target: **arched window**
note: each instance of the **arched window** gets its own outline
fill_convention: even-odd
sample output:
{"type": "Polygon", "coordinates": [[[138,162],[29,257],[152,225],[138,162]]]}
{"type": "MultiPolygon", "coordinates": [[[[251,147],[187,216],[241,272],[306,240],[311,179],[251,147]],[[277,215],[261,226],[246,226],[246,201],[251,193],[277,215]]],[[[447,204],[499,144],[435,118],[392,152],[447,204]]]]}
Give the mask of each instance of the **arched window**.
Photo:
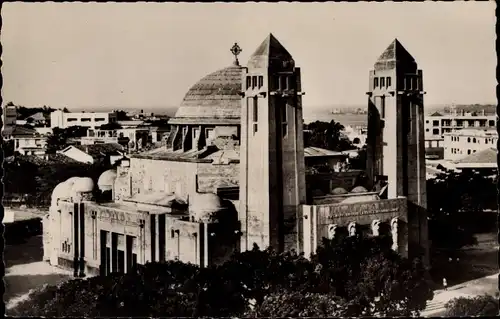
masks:
{"type": "Polygon", "coordinates": [[[471,142],[471,138],[469,136],[467,142],[470,143],[471,142]]]}
{"type": "Polygon", "coordinates": [[[476,143],[476,138],[473,138],[473,143],[476,143]]]}

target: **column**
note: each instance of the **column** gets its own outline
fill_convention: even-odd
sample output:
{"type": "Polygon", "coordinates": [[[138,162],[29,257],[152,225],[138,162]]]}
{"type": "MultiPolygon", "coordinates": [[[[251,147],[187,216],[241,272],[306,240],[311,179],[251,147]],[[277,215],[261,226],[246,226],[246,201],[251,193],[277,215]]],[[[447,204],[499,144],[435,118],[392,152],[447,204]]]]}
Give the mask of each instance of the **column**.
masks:
{"type": "Polygon", "coordinates": [[[160,258],[160,235],[160,220],[159,215],[156,215],[155,232],[155,251],[156,261],[161,261],[160,258]]]}
{"type": "Polygon", "coordinates": [[[74,203],[73,216],[74,228],[73,232],[74,238],[73,237],[74,257],[73,263],[74,271],[74,277],[78,277],[78,267],[79,247],[78,243],[79,235],[78,237],[79,230],[78,225],[79,221],[78,214],[78,210],[79,208],[77,203],[74,203]]]}
{"type": "Polygon", "coordinates": [[[150,215],[150,240],[151,262],[155,262],[156,260],[156,220],[155,215],[150,215]]]}
{"type": "Polygon", "coordinates": [[[374,236],[379,236],[380,224],[380,220],[376,219],[378,220],[373,220],[371,224],[372,234],[374,236]]]}
{"type": "Polygon", "coordinates": [[[80,209],[79,208],[80,230],[80,258],[79,262],[80,266],[80,271],[79,276],[81,277],[85,277],[85,264],[84,260],[85,256],[85,212],[84,203],[80,203],[79,205],[80,209]]]}
{"type": "Polygon", "coordinates": [[[392,245],[392,249],[397,252],[398,252],[399,248],[398,241],[398,227],[399,222],[397,217],[396,217],[391,220],[391,232],[393,244],[392,245]]]}

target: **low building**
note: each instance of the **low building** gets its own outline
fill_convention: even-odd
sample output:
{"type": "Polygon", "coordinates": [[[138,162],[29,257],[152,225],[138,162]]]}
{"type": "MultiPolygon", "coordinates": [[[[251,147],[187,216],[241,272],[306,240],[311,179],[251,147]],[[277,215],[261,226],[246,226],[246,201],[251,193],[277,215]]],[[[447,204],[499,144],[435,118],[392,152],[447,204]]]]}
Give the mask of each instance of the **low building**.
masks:
{"type": "Polygon", "coordinates": [[[55,110],[50,115],[50,123],[52,128],[56,127],[63,128],[67,128],[73,126],[94,127],[98,127],[105,124],[112,123],[117,121],[117,117],[116,113],[112,112],[72,112],[66,113],[61,110],[55,110]]]}
{"type": "Polygon", "coordinates": [[[363,126],[357,126],[353,127],[349,125],[344,129],[344,133],[351,142],[356,146],[361,148],[362,146],[366,144],[367,134],[367,128],[363,126]]]}
{"type": "Polygon", "coordinates": [[[316,147],[304,147],[305,164],[307,168],[315,168],[319,170],[337,171],[337,172],[341,170],[343,164],[345,164],[348,157],[348,154],[343,153],[320,148],[316,147]]]}
{"type": "Polygon", "coordinates": [[[106,144],[78,145],[72,145],[67,147],[59,152],[59,153],[72,159],[79,162],[83,163],[92,164],[103,158],[109,161],[111,165],[121,158],[125,155],[124,147],[118,144],[114,143],[110,143],[106,144]]]}
{"type": "Polygon", "coordinates": [[[20,126],[16,126],[10,131],[4,132],[7,136],[4,138],[14,140],[14,151],[22,155],[42,155],[46,153],[46,149],[47,141],[46,137],[40,134],[33,129],[28,128],[20,126]]]}
{"type": "Polygon", "coordinates": [[[477,129],[464,129],[444,134],[444,160],[457,160],[471,154],[490,148],[496,148],[498,137],[497,129],[485,129],[481,130],[477,129]]]}
{"type": "Polygon", "coordinates": [[[456,168],[463,170],[472,170],[481,171],[489,173],[492,171],[497,171],[498,164],[497,161],[497,150],[494,148],[488,148],[458,159],[455,163],[456,168]]]}

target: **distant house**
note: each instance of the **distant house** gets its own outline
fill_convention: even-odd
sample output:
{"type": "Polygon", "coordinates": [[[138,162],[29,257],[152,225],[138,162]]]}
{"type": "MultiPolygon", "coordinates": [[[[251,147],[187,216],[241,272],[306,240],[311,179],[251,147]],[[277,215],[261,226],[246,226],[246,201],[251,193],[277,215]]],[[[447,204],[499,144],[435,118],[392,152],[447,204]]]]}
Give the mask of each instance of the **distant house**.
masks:
{"type": "Polygon", "coordinates": [[[28,124],[31,124],[35,126],[44,126],[49,122],[47,117],[41,112],[39,112],[29,116],[24,119],[28,124]]]}
{"type": "Polygon", "coordinates": [[[20,126],[14,126],[14,127],[7,129],[3,131],[3,137],[7,140],[14,140],[14,151],[22,155],[42,155],[46,153],[46,146],[47,142],[46,138],[37,132],[33,129],[28,128],[20,126]]]}
{"type": "Polygon", "coordinates": [[[329,150],[316,147],[305,147],[304,150],[305,162],[305,166],[310,168],[317,167],[326,167],[331,170],[340,170],[340,165],[345,162],[349,155],[344,153],[329,150]]]}
{"type": "Polygon", "coordinates": [[[59,153],[79,162],[84,163],[92,164],[96,162],[101,159],[109,160],[110,164],[114,164],[118,160],[122,158],[125,154],[124,149],[120,144],[114,143],[109,143],[105,144],[77,145],[72,145],[67,147],[59,152],[59,153]]]}
{"type": "Polygon", "coordinates": [[[487,149],[471,154],[455,161],[455,166],[459,169],[464,170],[468,169],[475,170],[480,170],[485,171],[497,170],[497,150],[494,148],[487,148],[487,149]]]}

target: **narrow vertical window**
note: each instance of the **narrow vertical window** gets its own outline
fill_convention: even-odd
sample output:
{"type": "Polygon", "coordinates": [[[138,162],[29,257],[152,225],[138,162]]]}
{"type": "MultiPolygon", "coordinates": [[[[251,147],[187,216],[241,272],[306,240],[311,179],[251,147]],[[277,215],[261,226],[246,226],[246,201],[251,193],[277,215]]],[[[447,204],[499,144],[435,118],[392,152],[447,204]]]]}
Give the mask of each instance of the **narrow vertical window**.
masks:
{"type": "Polygon", "coordinates": [[[273,79],[273,90],[278,91],[280,90],[280,85],[279,76],[274,76],[273,79]]]}
{"type": "Polygon", "coordinates": [[[386,85],[387,87],[391,87],[391,77],[387,77],[386,80],[386,85]]]}
{"type": "Polygon", "coordinates": [[[252,76],[252,89],[255,89],[257,86],[257,76],[252,76]]]}
{"type": "Polygon", "coordinates": [[[255,134],[258,130],[258,101],[256,96],[254,99],[253,97],[253,133],[255,134]]]}
{"type": "Polygon", "coordinates": [[[284,76],[279,76],[280,82],[280,90],[287,90],[287,88],[286,77],[284,76]]]}
{"type": "Polygon", "coordinates": [[[378,86],[378,77],[375,77],[374,80],[374,88],[377,88],[378,86]]]}
{"type": "Polygon", "coordinates": [[[385,118],[385,96],[382,96],[381,99],[381,118],[385,118]]]}
{"type": "Polygon", "coordinates": [[[285,104],[281,107],[281,113],[282,131],[282,135],[284,138],[287,134],[287,107],[288,107],[287,103],[283,103],[285,104]]]}
{"type": "Polygon", "coordinates": [[[261,88],[263,87],[263,76],[259,76],[258,79],[258,87],[261,88]]]}
{"type": "Polygon", "coordinates": [[[382,77],[380,79],[380,87],[383,88],[385,87],[385,79],[386,78],[382,77]]]}
{"type": "Polygon", "coordinates": [[[252,77],[248,76],[246,78],[246,89],[248,90],[251,86],[251,78],[252,77]]]}

